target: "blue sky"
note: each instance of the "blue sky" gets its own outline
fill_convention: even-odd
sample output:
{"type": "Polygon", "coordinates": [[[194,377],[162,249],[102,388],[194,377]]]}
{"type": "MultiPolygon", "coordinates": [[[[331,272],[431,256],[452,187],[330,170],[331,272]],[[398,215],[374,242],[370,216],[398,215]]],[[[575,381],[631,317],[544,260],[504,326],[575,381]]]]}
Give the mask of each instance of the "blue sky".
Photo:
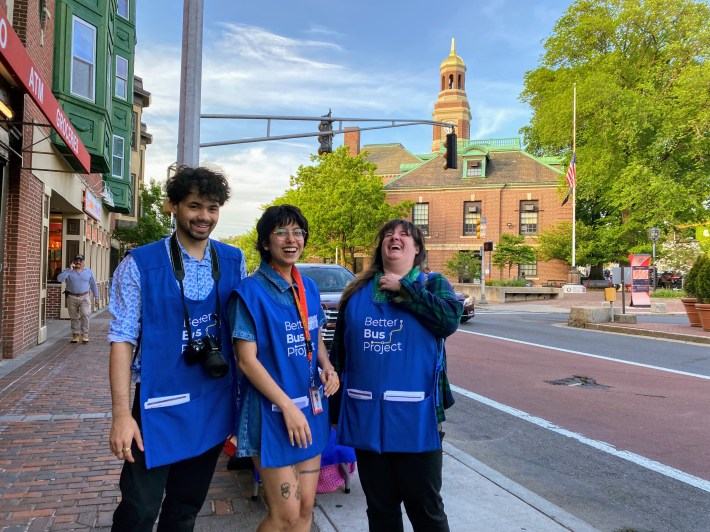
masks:
{"type": "MultiPolygon", "coordinates": [[[[205,0],[203,50],[202,113],[319,116],[331,109],[336,117],[430,119],[438,93],[439,64],[449,54],[452,36],[456,39],[456,50],[467,66],[467,94],[472,111],[471,138],[495,138],[517,136],[520,128],[528,123],[531,111],[519,101],[524,74],[538,66],[544,43],[571,0],[498,0],[430,3],[423,1],[360,0],[356,2],[297,0],[262,0],[258,2],[236,2],[232,0],[205,0]]],[[[143,78],[144,88],[152,93],[152,102],[142,118],[154,138],[146,157],[147,176],[162,180],[176,156],[183,3],[179,0],[137,0],[137,43],[135,74],[143,78]]],[[[253,226],[262,205],[281,195],[300,165],[310,164],[309,156],[317,151],[317,139],[307,138],[201,149],[200,163],[219,165],[229,177],[234,195],[222,212],[214,237],[241,234],[253,226]]],[[[431,126],[414,126],[362,133],[362,144],[399,142],[416,154],[430,151],[431,126]]],[[[266,122],[202,120],[201,141],[206,142],[266,136],[266,122]]],[[[272,123],[271,135],[316,131],[316,124],[307,122],[272,123]]],[[[335,147],[342,145],[342,138],[336,136],[335,147]]]]}

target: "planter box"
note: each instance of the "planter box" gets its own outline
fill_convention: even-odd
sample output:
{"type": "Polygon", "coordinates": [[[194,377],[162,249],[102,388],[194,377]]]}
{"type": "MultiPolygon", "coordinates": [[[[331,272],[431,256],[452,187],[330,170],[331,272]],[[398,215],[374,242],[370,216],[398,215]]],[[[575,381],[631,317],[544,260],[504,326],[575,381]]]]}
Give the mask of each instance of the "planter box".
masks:
{"type": "MultiPolygon", "coordinates": [[[[542,300],[556,299],[560,297],[561,289],[549,287],[513,287],[485,286],[486,301],[489,303],[507,303],[519,301],[542,300]]],[[[455,291],[464,293],[476,298],[476,302],[480,302],[481,298],[481,286],[478,284],[466,283],[455,283],[453,286],[455,291]]]]}

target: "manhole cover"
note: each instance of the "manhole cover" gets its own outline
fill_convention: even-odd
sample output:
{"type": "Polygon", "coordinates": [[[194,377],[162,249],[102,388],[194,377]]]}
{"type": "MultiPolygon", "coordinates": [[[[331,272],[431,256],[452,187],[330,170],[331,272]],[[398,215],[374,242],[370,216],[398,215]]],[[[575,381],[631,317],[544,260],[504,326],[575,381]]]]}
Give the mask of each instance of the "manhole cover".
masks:
{"type": "Polygon", "coordinates": [[[544,381],[553,385],[573,386],[577,386],[589,388],[606,389],[610,388],[610,386],[602,385],[597,383],[595,379],[587,376],[583,376],[573,375],[573,376],[556,380],[544,381]]]}

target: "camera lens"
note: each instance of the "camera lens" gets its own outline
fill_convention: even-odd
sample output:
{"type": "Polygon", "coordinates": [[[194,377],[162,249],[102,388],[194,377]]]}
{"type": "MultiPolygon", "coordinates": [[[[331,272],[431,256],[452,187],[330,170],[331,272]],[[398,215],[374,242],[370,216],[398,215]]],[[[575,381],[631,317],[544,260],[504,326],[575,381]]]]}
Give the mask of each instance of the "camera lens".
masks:
{"type": "Polygon", "coordinates": [[[220,378],[224,376],[228,373],[229,367],[221,352],[216,350],[211,350],[205,354],[204,367],[212,378],[220,378]]]}

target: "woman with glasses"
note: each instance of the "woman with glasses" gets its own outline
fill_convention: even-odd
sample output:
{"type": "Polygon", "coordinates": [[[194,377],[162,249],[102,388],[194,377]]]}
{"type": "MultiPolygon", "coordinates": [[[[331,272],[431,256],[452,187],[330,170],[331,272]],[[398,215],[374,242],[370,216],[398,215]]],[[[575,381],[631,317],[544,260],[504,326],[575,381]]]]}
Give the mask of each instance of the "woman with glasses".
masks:
{"type": "Polygon", "coordinates": [[[243,280],[232,303],[232,315],[234,348],[239,368],[246,378],[242,380],[238,400],[237,457],[251,456],[263,482],[269,512],[257,530],[310,530],[317,483],[320,470],[320,456],[329,439],[327,400],[339,387],[339,381],[323,344],[320,328],[326,321],[316,284],[306,276],[301,277],[296,266],[308,239],[308,222],[296,206],[280,205],[267,208],[257,224],[257,248],[262,260],[256,272],[243,280]]]}
{"type": "Polygon", "coordinates": [[[444,411],[453,401],[445,371],[444,339],[456,331],[463,308],[447,279],[440,274],[424,272],[426,255],[423,233],[414,225],[405,219],[394,219],[386,223],[378,232],[378,244],[370,266],[345,288],[341,299],[331,357],[343,380],[343,391],[331,400],[330,421],[338,422],[337,443],[355,448],[360,480],[366,497],[369,531],[403,531],[402,502],[415,532],[449,531],[449,527],[441,496],[442,476],[441,422],[445,419],[444,411]]]}

